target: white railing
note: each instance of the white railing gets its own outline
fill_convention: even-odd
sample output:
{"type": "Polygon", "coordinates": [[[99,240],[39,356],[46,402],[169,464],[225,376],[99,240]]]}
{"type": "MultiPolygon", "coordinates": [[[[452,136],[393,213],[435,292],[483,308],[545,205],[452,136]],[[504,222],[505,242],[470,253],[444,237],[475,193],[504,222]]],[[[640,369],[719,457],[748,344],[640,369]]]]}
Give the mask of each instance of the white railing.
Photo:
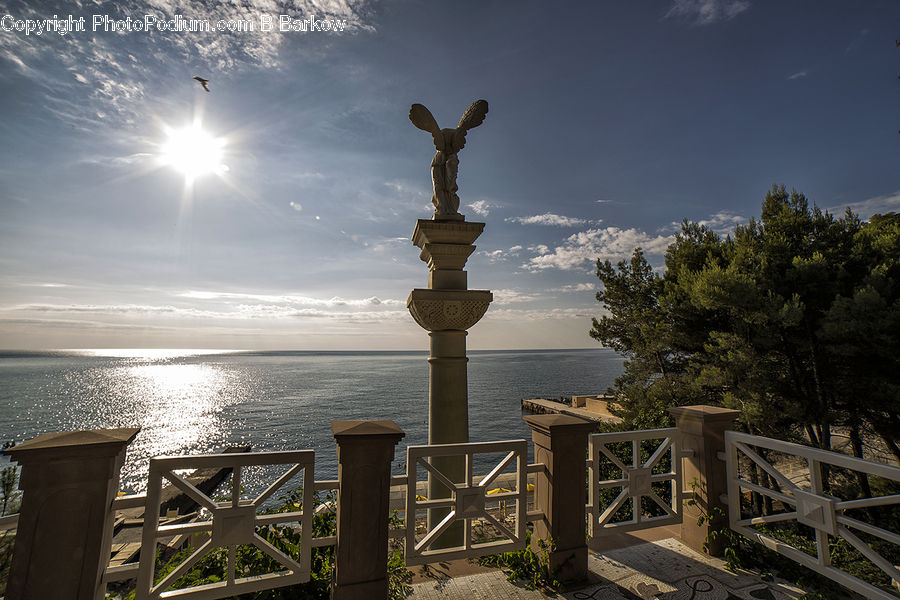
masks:
{"type": "Polygon", "coordinates": [[[525,440],[494,442],[411,446],[407,448],[406,503],[406,562],[409,566],[442,560],[449,560],[524,549],[526,523],[529,516],[527,512],[527,448],[525,440]],[[418,467],[422,467],[429,476],[443,485],[449,495],[444,498],[418,498],[416,491],[418,467]],[[462,482],[456,482],[433,463],[433,458],[458,457],[464,460],[464,478],[462,482]],[[417,511],[442,509],[447,511],[441,520],[418,539],[416,529],[417,511]],[[498,463],[477,482],[473,472],[475,456],[480,454],[504,454],[498,463]],[[463,543],[447,548],[436,547],[435,542],[457,522],[462,522],[463,543]],[[498,476],[511,465],[515,465],[515,489],[492,488],[498,476]],[[495,516],[486,505],[494,500],[506,510],[510,502],[514,502],[513,523],[510,527],[499,513],[495,516]],[[473,537],[473,527],[477,524],[493,528],[501,538],[482,542],[473,537]]]}
{"type": "MultiPolygon", "coordinates": [[[[311,547],[333,543],[333,538],[312,539],[314,493],[317,486],[314,477],[314,450],[294,451],[151,458],[142,538],[141,557],[138,569],[136,600],[171,598],[214,599],[301,583],[309,580],[311,547]],[[160,500],[163,478],[170,482],[211,514],[211,520],[170,525],[159,525],[160,500]],[[154,583],[156,545],[159,538],[204,533],[207,540],[175,569],[158,583],[154,583]],[[231,499],[224,502],[216,502],[179,475],[175,471],[210,467],[228,467],[232,468],[231,499]],[[217,547],[228,547],[224,581],[176,590],[168,589],[201,559],[217,547]],[[241,468],[247,466],[290,465],[286,472],[254,499],[241,499],[241,468]],[[274,525],[280,523],[299,523],[301,535],[300,555],[298,561],[287,555],[256,533],[256,526],[274,525]],[[237,548],[243,545],[253,545],[284,567],[284,571],[244,577],[237,577],[237,548]],[[256,514],[261,505],[281,487],[302,472],[303,482],[302,497],[299,510],[280,513],[256,514]]],[[[331,489],[331,482],[324,482],[322,489],[331,489]]]]}
{"type": "Polygon", "coordinates": [[[792,443],[731,431],[725,433],[728,488],[729,523],[732,529],[872,600],[897,600],[896,596],[859,579],[831,565],[828,536],[841,537],[894,581],[900,581],[900,569],[879,554],[852,530],[877,538],[895,545],[900,545],[900,534],[846,515],[845,510],[900,504],[900,494],[845,500],[824,493],[823,466],[829,465],[900,482],[900,468],[792,443]],[[815,556],[755,529],[759,525],[788,523],[792,521],[811,527],[815,532],[815,556]],[[809,470],[809,488],[798,486],[775,465],[761,456],[754,448],[763,448],[805,460],[809,470]],[[759,493],[781,504],[785,511],[769,515],[744,517],[741,508],[743,490],[759,493]],[[750,461],[775,481],[779,489],[748,481],[739,474],[740,459],[750,461]]]}
{"type": "Polygon", "coordinates": [[[680,436],[677,428],[592,434],[589,439],[589,497],[586,509],[590,516],[590,532],[592,536],[600,535],[605,531],[623,532],[680,523],[682,512],[683,487],[681,465],[680,436]],[[608,445],[631,442],[631,460],[620,458],[608,445]],[[622,488],[610,504],[601,506],[601,489],[622,488]],[[642,505],[642,498],[647,498],[665,514],[659,515],[648,515],[642,505]],[[664,500],[652,485],[671,481],[669,497],[664,500]],[[631,517],[626,520],[613,521],[615,515],[631,500],[631,517]],[[649,453],[647,460],[642,460],[642,442],[660,440],[649,453]],[[621,473],[621,477],[613,479],[602,477],[601,473],[607,472],[610,468],[621,473]],[[668,453],[670,465],[667,470],[662,469],[661,461],[668,453]]]}

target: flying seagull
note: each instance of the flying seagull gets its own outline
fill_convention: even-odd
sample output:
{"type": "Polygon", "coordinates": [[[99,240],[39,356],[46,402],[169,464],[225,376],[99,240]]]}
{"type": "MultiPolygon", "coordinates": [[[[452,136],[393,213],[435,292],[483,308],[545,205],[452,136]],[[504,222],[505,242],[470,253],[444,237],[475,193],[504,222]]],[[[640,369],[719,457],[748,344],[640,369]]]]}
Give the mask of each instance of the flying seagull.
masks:
{"type": "Polygon", "coordinates": [[[198,81],[206,92],[210,92],[210,90],[208,85],[209,81],[198,76],[194,76],[193,79],[198,81]]]}

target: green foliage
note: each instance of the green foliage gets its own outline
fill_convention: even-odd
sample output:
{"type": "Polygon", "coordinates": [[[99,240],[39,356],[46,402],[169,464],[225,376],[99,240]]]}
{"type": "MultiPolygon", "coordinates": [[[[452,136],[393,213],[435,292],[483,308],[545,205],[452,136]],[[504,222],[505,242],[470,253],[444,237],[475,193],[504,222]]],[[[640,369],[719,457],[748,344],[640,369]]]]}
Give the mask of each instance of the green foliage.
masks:
{"type": "Polygon", "coordinates": [[[18,512],[20,502],[21,494],[18,490],[18,483],[19,479],[18,472],[18,468],[14,465],[9,465],[0,470],[0,516],[10,515],[18,512]]]}
{"type": "MultiPolygon", "coordinates": [[[[722,509],[716,506],[705,512],[693,498],[686,503],[700,509],[699,525],[722,524],[720,528],[711,529],[702,548],[707,552],[712,545],[719,545],[723,550],[727,568],[734,570],[739,568],[757,571],[763,580],[770,580],[775,576],[792,582],[802,589],[813,591],[801,597],[805,600],[845,600],[849,593],[835,582],[786,557],[740,535],[727,527],[727,517],[722,509]]],[[[882,570],[869,561],[845,539],[829,536],[830,565],[853,576],[891,592],[891,581],[882,570]]],[[[817,552],[815,538],[811,530],[794,522],[758,525],[754,528],[761,533],[814,556],[817,552]]],[[[874,522],[890,531],[897,531],[900,524],[900,505],[877,506],[874,522]]],[[[859,533],[866,543],[893,564],[900,564],[900,547],[875,537],[859,533]]],[[[889,495],[900,491],[898,483],[876,478],[872,483],[877,495],[889,495]]],[[[698,485],[695,480],[690,487],[696,493],[698,485]]],[[[840,491],[844,495],[848,494],[846,489],[840,491]]]]}
{"type": "MultiPolygon", "coordinates": [[[[13,465],[9,465],[0,470],[0,516],[15,514],[19,509],[21,494],[18,490],[18,468],[13,465]]],[[[15,538],[14,530],[0,531],[0,598],[5,594],[13,553],[15,538]]]]}
{"type": "Polygon", "coordinates": [[[559,573],[565,562],[553,569],[550,568],[549,555],[555,548],[555,542],[551,539],[548,543],[541,539],[536,540],[537,552],[533,549],[531,530],[526,532],[525,550],[483,556],[477,559],[480,565],[499,567],[508,571],[507,579],[512,582],[525,581],[527,589],[534,589],[538,588],[556,591],[564,591],[564,586],[558,579],[559,573]]]}
{"type": "MultiPolygon", "coordinates": [[[[388,600],[402,600],[411,593],[412,589],[410,583],[414,574],[406,568],[403,542],[392,539],[389,546],[387,569],[389,587],[388,594],[388,600]]],[[[398,511],[391,511],[389,518],[389,529],[401,529],[404,525],[404,521],[400,519],[398,511]]]]}
{"type": "MultiPolygon", "coordinates": [[[[877,435],[900,460],[900,413],[893,408],[900,393],[900,214],[875,215],[866,223],[849,211],[840,219],[811,205],[801,193],[774,186],[761,205],[761,216],[723,238],[705,226],[685,221],[666,253],[664,275],[656,274],[639,248],[627,262],[597,261],[597,275],[603,286],[597,297],[608,313],[594,321],[589,335],[625,356],[625,370],[609,392],[617,395],[626,430],[670,426],[668,407],[703,403],[741,409],[743,426],[752,433],[787,439],[805,438],[818,447],[830,449],[833,428],[849,428],[860,439],[877,435]]],[[[855,444],[854,454],[862,454],[861,444],[855,444]]]]}
{"type": "MultiPolygon", "coordinates": [[[[307,583],[242,595],[231,600],[325,600],[330,598],[335,563],[334,546],[324,546],[311,549],[311,577],[307,583]]],[[[174,583],[172,589],[179,589],[223,581],[226,575],[227,559],[227,548],[217,548],[201,560],[174,583]]],[[[283,566],[253,545],[238,546],[236,557],[236,577],[245,577],[283,570],[283,566]]],[[[406,569],[401,545],[392,544],[388,558],[389,600],[402,600],[411,589],[412,573],[406,569]]],[[[256,527],[256,533],[287,555],[297,559],[301,550],[301,534],[292,527],[285,524],[256,527]]],[[[188,549],[169,557],[158,552],[156,559],[156,583],[178,567],[193,551],[188,549]]],[[[312,537],[328,537],[336,534],[336,515],[331,512],[324,512],[313,516],[312,537]]],[[[302,487],[279,498],[280,505],[266,513],[287,512],[295,510],[302,500],[302,487]]],[[[322,497],[316,493],[314,506],[334,501],[334,492],[322,497]]],[[[398,526],[397,516],[395,512],[391,516],[391,527],[398,526]]]]}
{"type": "MultiPolygon", "coordinates": [[[[900,214],[874,215],[865,223],[849,210],[839,218],[810,205],[804,195],[773,186],[762,203],[760,216],[723,237],[702,225],[685,221],[665,255],[665,273],[657,275],[638,248],[628,262],[597,261],[597,275],[603,286],[597,297],[607,314],[593,321],[591,336],[625,356],[625,370],[608,392],[616,395],[624,429],[642,429],[670,425],[667,409],[677,405],[710,404],[741,410],[741,428],[754,434],[807,443],[830,451],[834,430],[848,434],[852,454],[862,458],[865,443],[879,442],[900,461],[900,411],[895,410],[900,393],[900,214]]],[[[861,473],[836,477],[834,468],[825,472],[826,491],[846,499],[869,496],[880,483],[861,473]]],[[[832,539],[832,563],[876,585],[884,585],[884,578],[848,544],[832,539]]],[[[735,564],[763,554],[760,565],[782,563],[784,574],[797,567],[774,553],[750,546],[744,539],[727,537],[724,541],[728,563],[735,564]]],[[[865,509],[856,518],[869,522],[892,523],[891,532],[900,529],[896,508],[865,509]]],[[[755,515],[770,510],[772,502],[754,495],[751,510],[755,515]]],[[[896,549],[878,546],[882,541],[867,540],[895,564],[900,561],[896,549]]],[[[780,527],[798,543],[809,543],[808,534],[780,527]]],[[[703,517],[713,520],[725,517],[714,513],[703,517]]],[[[751,477],[767,477],[757,470],[751,477]]]]}

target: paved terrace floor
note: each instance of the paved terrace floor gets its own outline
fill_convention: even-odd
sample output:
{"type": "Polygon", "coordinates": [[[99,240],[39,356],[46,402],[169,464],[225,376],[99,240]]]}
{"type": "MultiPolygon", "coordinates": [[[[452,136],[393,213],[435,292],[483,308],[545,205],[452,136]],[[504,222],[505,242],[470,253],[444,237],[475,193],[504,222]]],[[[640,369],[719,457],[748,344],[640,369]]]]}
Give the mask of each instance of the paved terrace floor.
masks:
{"type": "Polygon", "coordinates": [[[689,549],[674,537],[600,552],[594,550],[588,555],[592,582],[583,587],[557,594],[525,589],[524,583],[511,583],[506,580],[506,575],[498,570],[449,578],[439,576],[414,584],[410,600],[543,600],[549,598],[572,600],[795,600],[803,595],[803,591],[783,581],[764,582],[754,573],[728,571],[721,560],[702,555],[689,549]]]}

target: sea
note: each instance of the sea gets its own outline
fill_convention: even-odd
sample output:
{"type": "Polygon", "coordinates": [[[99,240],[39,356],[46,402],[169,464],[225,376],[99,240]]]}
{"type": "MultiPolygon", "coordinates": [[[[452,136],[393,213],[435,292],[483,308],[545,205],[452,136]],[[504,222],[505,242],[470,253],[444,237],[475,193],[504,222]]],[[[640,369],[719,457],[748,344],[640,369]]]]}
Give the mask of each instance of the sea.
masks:
{"type": "MultiPolygon", "coordinates": [[[[362,352],[167,350],[120,350],[0,351],[0,443],[20,443],[43,433],[96,428],[141,427],[141,431],[129,447],[119,489],[132,494],[145,490],[148,461],[153,456],[213,453],[234,445],[250,445],[254,451],[309,449],[316,450],[315,479],[334,479],[338,471],[331,420],[392,419],[406,432],[395,453],[394,473],[402,472],[406,446],[427,443],[428,395],[427,352],[362,352]]],[[[531,432],[522,419],[521,398],[547,398],[604,392],[622,371],[622,358],[607,348],[567,350],[468,351],[468,399],[470,442],[531,438],[531,432]]],[[[248,487],[264,485],[249,479],[248,487]]],[[[0,467],[9,461],[3,456],[0,467]]]]}

